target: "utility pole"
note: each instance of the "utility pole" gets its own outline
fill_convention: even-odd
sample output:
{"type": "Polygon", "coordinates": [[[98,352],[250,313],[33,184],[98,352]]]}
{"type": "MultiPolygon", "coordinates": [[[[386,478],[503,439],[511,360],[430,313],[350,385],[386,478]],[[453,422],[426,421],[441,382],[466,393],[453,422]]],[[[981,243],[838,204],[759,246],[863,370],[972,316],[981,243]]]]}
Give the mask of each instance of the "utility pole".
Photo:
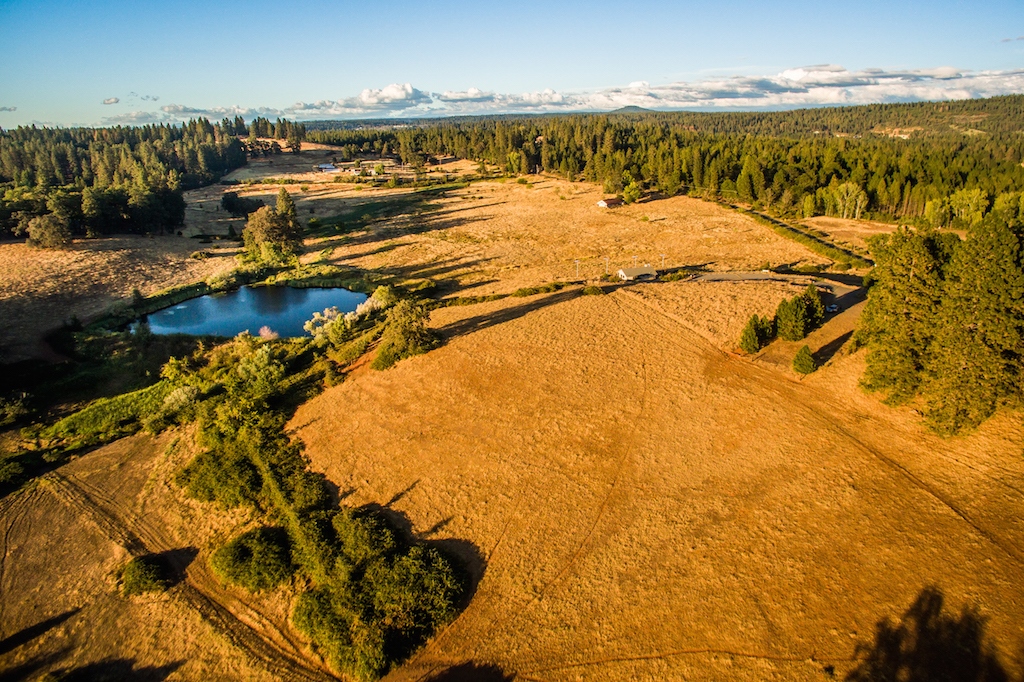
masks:
{"type": "Polygon", "coordinates": [[[634,255],[633,258],[633,267],[636,268],[637,266],[637,264],[638,256],[634,255]]]}
{"type": "Polygon", "coordinates": [[[609,269],[609,257],[605,257],[606,270],[605,274],[607,275],[610,274],[609,269]]]}
{"type": "Polygon", "coordinates": [[[573,262],[575,262],[576,268],[576,279],[579,279],[579,267],[580,261],[581,260],[577,259],[573,262]]]}
{"type": "Polygon", "coordinates": [[[661,254],[661,261],[662,270],[666,269],[665,268],[665,254],[661,254]]]}

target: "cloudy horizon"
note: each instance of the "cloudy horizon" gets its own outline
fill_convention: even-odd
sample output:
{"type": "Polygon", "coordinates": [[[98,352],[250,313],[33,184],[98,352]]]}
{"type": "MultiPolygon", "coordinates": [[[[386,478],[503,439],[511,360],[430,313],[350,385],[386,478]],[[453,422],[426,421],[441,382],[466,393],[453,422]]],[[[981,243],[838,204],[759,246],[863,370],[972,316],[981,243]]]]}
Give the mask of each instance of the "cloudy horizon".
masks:
{"type": "Polygon", "coordinates": [[[357,95],[313,102],[298,102],[283,107],[203,106],[175,103],[147,109],[136,108],[141,102],[158,102],[159,96],[130,94],[124,99],[114,95],[101,102],[107,107],[132,108],[82,125],[138,125],[154,123],[177,123],[201,116],[213,120],[241,115],[247,121],[257,116],[305,121],[318,120],[408,119],[482,115],[524,114],[547,114],[608,111],[631,106],[657,111],[701,110],[710,111],[772,110],[832,106],[971,99],[1024,93],[1024,69],[974,72],[947,67],[913,70],[866,69],[854,72],[837,65],[815,65],[788,69],[772,76],[743,76],[654,84],[643,81],[599,89],[560,92],[550,88],[527,93],[502,93],[471,87],[463,91],[428,92],[409,83],[395,83],[379,88],[365,88],[357,95]]]}
{"type": "Polygon", "coordinates": [[[1024,5],[1017,0],[994,0],[978,5],[949,0],[859,0],[841,5],[800,0],[776,3],[736,0],[726,9],[703,3],[657,1],[630,9],[610,0],[567,3],[556,0],[522,0],[514,6],[453,0],[426,3],[404,0],[383,5],[294,0],[283,22],[280,5],[264,0],[210,4],[189,0],[129,4],[119,0],[76,3],[66,0],[11,0],[0,4],[0,40],[5,46],[5,69],[0,70],[0,128],[27,124],[71,126],[176,122],[200,116],[286,117],[292,120],[437,117],[465,115],[607,111],[631,105],[656,110],[754,110],[977,98],[1024,92],[1024,5]]]}

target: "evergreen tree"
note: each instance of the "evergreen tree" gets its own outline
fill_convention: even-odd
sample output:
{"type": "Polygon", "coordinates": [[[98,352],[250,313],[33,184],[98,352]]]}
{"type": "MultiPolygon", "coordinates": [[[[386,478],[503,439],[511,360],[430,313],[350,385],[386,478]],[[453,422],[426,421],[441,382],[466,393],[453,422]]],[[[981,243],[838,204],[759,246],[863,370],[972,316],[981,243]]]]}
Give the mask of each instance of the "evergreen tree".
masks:
{"type": "Polygon", "coordinates": [[[792,364],[793,370],[802,375],[806,375],[814,372],[817,368],[816,362],[808,346],[804,345],[797,353],[794,358],[792,364]]]}
{"type": "Polygon", "coordinates": [[[774,335],[774,323],[772,319],[767,317],[762,318],[755,314],[750,318],[741,335],[740,346],[743,351],[749,354],[755,353],[768,344],[774,335]]]}
{"type": "Polygon", "coordinates": [[[869,292],[868,301],[862,317],[861,338],[869,344],[866,370],[861,382],[867,389],[888,392],[887,401],[894,405],[905,402],[918,393],[923,379],[923,372],[936,324],[936,312],[942,296],[942,272],[944,264],[936,254],[935,243],[924,235],[906,228],[901,228],[892,234],[875,237],[870,242],[876,265],[873,271],[874,283],[869,292]]]}
{"type": "Polygon", "coordinates": [[[790,341],[797,341],[804,338],[808,329],[807,316],[807,305],[802,296],[797,296],[792,299],[786,299],[779,303],[776,313],[776,328],[779,338],[790,341]]]}
{"type": "Polygon", "coordinates": [[[824,322],[825,314],[825,308],[820,296],[820,293],[815,285],[809,284],[802,297],[805,304],[806,313],[805,320],[806,323],[805,334],[818,327],[824,322]]]}
{"type": "Polygon", "coordinates": [[[938,318],[938,329],[928,364],[929,381],[924,391],[928,404],[927,416],[931,425],[940,432],[951,433],[976,426],[990,416],[1002,400],[1021,394],[1021,364],[1024,355],[1024,237],[1020,227],[1011,227],[1003,217],[993,216],[971,229],[966,241],[958,248],[950,265],[938,318]]]}
{"type": "Polygon", "coordinates": [[[753,354],[759,351],[761,347],[757,329],[758,323],[757,317],[755,314],[743,329],[740,340],[740,347],[746,354],[753,354]]]}
{"type": "Polygon", "coordinates": [[[281,187],[278,194],[276,202],[276,213],[292,225],[297,221],[297,210],[293,200],[285,187],[281,187]]]}
{"type": "Polygon", "coordinates": [[[627,186],[623,190],[622,195],[624,203],[629,204],[634,203],[640,199],[641,195],[641,188],[636,182],[631,180],[627,186]]]}

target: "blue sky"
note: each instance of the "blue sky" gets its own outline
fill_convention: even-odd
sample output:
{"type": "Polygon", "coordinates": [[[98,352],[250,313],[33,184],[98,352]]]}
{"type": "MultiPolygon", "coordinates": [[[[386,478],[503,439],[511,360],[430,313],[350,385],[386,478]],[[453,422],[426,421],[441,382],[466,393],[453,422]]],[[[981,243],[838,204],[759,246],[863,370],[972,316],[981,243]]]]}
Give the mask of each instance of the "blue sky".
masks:
{"type": "Polygon", "coordinates": [[[535,2],[495,3],[430,1],[354,2],[33,2],[0,0],[0,127],[36,122],[65,125],[156,121],[239,113],[249,118],[258,113],[300,119],[606,109],[629,104],[659,108],[771,108],[827,104],[971,97],[1024,91],[1024,2],[750,2],[535,2]]]}

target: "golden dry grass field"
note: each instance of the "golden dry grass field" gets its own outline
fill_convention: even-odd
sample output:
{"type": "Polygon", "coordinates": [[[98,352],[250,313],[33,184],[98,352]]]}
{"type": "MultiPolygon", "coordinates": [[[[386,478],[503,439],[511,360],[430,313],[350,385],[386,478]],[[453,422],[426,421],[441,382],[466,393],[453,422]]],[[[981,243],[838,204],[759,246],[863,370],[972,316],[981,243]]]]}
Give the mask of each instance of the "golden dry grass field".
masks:
{"type": "MultiPolygon", "coordinates": [[[[382,372],[361,369],[298,408],[287,428],[348,505],[380,504],[414,533],[464,556],[475,578],[472,598],[460,616],[390,676],[389,680],[840,680],[870,654],[880,622],[899,619],[920,597],[930,597],[934,629],[920,636],[920,651],[979,643],[1009,676],[1024,675],[1024,429],[1015,415],[999,414],[974,434],[945,440],[929,433],[912,407],[890,408],[857,386],[864,356],[845,345],[862,307],[850,286],[834,290],[847,305],[806,341],[826,364],[801,382],[788,366],[799,344],[774,344],[753,359],[732,352],[750,314],[768,314],[810,280],[798,277],[746,280],[678,281],[605,286],[606,295],[583,296],[577,284],[552,293],[435,309],[430,319],[445,345],[382,372]],[[941,619],[934,611],[938,592],[945,599],[941,619]]],[[[34,672],[79,666],[126,666],[156,679],[322,679],[324,669],[287,624],[288,590],[253,599],[218,585],[205,564],[212,546],[239,518],[186,501],[171,481],[173,469],[190,454],[187,431],[158,437],[136,436],[88,453],[0,504],[4,543],[0,590],[0,669],[34,672]],[[119,597],[113,575],[129,554],[142,548],[175,552],[185,579],[162,597],[119,597]]],[[[432,195],[356,186],[312,177],[305,189],[290,184],[301,217],[341,215],[342,234],[308,240],[304,260],[344,264],[405,277],[431,277],[459,296],[502,293],[557,280],[583,281],[637,262],[722,273],[758,271],[764,265],[822,264],[824,259],[738,213],[685,196],[608,210],[598,209],[599,188],[548,178],[482,182],[432,195]],[[383,200],[405,202],[397,215],[380,211],[383,200]]],[[[238,186],[198,189],[209,203],[227,189],[272,199],[278,186],[238,186]]],[[[288,161],[302,173],[322,152],[308,151],[288,161]]],[[[470,173],[472,164],[449,163],[436,172],[470,173]]]]}
{"type": "Polygon", "coordinates": [[[9,362],[33,356],[47,356],[48,350],[42,342],[42,337],[74,316],[83,321],[100,314],[114,304],[129,300],[134,288],[147,295],[172,286],[203,280],[211,275],[234,268],[236,248],[221,248],[212,244],[202,245],[193,240],[174,236],[151,237],[124,236],[98,239],[77,239],[68,249],[54,250],[33,249],[22,243],[0,243],[0,316],[3,322],[0,326],[0,359],[9,362]],[[198,250],[209,250],[211,257],[201,260],[189,257],[198,250]]]}

